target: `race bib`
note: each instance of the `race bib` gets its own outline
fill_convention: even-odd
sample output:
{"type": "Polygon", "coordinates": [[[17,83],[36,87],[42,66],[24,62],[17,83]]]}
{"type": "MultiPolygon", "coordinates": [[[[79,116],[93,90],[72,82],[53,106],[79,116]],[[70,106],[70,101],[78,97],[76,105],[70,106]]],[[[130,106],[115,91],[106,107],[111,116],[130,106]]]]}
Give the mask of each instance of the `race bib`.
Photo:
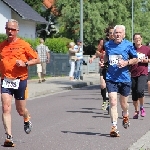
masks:
{"type": "Polygon", "coordinates": [[[139,62],[143,59],[148,59],[147,55],[146,57],[145,54],[141,53],[137,53],[139,62]]]}
{"type": "Polygon", "coordinates": [[[122,59],[122,55],[109,55],[109,61],[110,65],[113,65],[118,64],[120,58],[121,59],[122,59]]]}
{"type": "Polygon", "coordinates": [[[138,57],[138,59],[145,59],[145,54],[141,53],[137,53],[138,57]]]}
{"type": "Polygon", "coordinates": [[[16,79],[12,80],[13,79],[4,78],[3,82],[2,83],[2,87],[6,88],[10,88],[17,89],[19,88],[20,79],[16,79]]]}

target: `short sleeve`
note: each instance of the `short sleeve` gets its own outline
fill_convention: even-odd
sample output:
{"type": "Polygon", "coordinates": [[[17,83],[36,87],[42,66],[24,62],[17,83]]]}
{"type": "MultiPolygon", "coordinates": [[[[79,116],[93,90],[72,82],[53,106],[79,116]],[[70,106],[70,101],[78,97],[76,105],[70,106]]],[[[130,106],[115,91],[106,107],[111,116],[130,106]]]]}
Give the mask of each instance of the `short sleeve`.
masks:
{"type": "Polygon", "coordinates": [[[47,45],[46,47],[46,52],[50,52],[50,51],[47,45]]]}
{"type": "Polygon", "coordinates": [[[128,46],[129,52],[129,58],[138,58],[136,50],[133,44],[131,44],[128,46]]]}
{"type": "Polygon", "coordinates": [[[36,50],[33,49],[30,44],[26,43],[24,47],[26,52],[26,55],[30,58],[34,59],[38,58],[38,54],[37,54],[36,50]]]}
{"type": "Polygon", "coordinates": [[[148,46],[147,45],[148,51],[147,57],[148,56],[150,59],[150,47],[148,46]]]}

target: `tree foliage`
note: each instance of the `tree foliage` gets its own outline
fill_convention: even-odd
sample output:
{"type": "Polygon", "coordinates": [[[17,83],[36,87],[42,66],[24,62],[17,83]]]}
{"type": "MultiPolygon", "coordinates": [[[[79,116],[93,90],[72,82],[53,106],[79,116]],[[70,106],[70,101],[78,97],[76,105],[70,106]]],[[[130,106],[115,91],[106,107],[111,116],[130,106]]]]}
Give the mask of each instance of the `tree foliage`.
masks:
{"type": "MultiPolygon", "coordinates": [[[[132,39],[132,29],[131,25],[132,15],[132,0],[121,0],[123,1],[117,0],[83,0],[84,28],[84,43],[88,44],[95,43],[99,38],[104,36],[104,29],[110,24],[122,24],[126,26],[126,38],[130,40],[132,39]]],[[[80,25],[80,1],[74,0],[57,0],[56,6],[61,13],[61,15],[58,19],[61,27],[65,33],[69,38],[75,39],[79,37],[80,25]]],[[[148,0],[134,0],[134,32],[141,32],[143,35],[145,43],[146,42],[150,40],[149,35],[150,17],[150,3],[148,3],[148,0]]]]}
{"type": "MultiPolygon", "coordinates": [[[[96,42],[100,37],[104,37],[104,29],[110,24],[122,24],[126,26],[126,38],[130,40],[132,39],[132,29],[131,25],[132,17],[132,0],[121,0],[123,1],[117,0],[83,0],[83,8],[84,26],[83,24],[84,29],[83,34],[84,32],[84,43],[87,45],[96,44],[96,42]]],[[[56,17],[60,28],[59,31],[59,36],[61,36],[65,37],[76,40],[75,39],[79,38],[80,30],[80,0],[56,0],[56,7],[60,15],[56,17]]],[[[133,0],[134,2],[134,33],[138,32],[142,33],[144,41],[144,43],[150,41],[149,33],[150,19],[150,4],[148,0],[133,0]]],[[[40,8],[41,8],[42,4],[41,0],[23,0],[27,3],[37,11],[44,17],[43,13],[40,8]]],[[[49,17],[49,13],[45,13],[45,17],[49,17]]]]}

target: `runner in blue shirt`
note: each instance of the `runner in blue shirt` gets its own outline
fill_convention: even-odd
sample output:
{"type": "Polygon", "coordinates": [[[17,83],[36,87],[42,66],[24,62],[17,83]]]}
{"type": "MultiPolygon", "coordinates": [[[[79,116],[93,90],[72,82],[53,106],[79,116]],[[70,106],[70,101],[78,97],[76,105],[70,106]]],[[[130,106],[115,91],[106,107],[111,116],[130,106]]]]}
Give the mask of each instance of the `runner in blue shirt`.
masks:
{"type": "Polygon", "coordinates": [[[119,132],[117,129],[117,120],[118,116],[117,107],[117,93],[121,94],[120,95],[120,104],[123,111],[123,127],[126,128],[129,126],[129,122],[128,103],[128,96],[130,92],[131,86],[131,78],[129,72],[129,65],[135,64],[138,62],[136,50],[134,48],[133,44],[127,40],[124,39],[125,35],[125,26],[123,25],[116,25],[114,29],[114,40],[111,40],[106,43],[105,44],[106,58],[105,62],[107,59],[109,64],[106,76],[106,86],[109,94],[110,106],[110,113],[112,124],[112,128],[110,132],[110,136],[117,137],[119,136],[119,132]]]}

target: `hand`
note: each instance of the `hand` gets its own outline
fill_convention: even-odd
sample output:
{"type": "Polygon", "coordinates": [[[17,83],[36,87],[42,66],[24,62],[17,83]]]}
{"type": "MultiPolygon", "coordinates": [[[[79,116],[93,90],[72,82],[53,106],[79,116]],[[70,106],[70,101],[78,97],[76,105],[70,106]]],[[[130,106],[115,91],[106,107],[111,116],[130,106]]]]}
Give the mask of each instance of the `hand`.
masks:
{"type": "Polygon", "coordinates": [[[104,67],[104,60],[102,58],[99,62],[99,66],[102,67],[104,67]]]}
{"type": "Polygon", "coordinates": [[[19,67],[26,67],[25,61],[24,63],[22,60],[16,60],[16,65],[19,67]]]}
{"type": "Polygon", "coordinates": [[[144,63],[149,63],[149,60],[147,56],[146,58],[142,59],[141,58],[139,62],[144,63]]]}
{"type": "Polygon", "coordinates": [[[47,63],[51,62],[49,61],[51,60],[47,59],[47,63]]]}
{"type": "Polygon", "coordinates": [[[93,58],[90,58],[89,61],[90,65],[93,61],[93,58]]]}
{"type": "Polygon", "coordinates": [[[118,67],[121,68],[122,68],[128,65],[128,61],[127,60],[119,59],[118,62],[118,67]]]}

